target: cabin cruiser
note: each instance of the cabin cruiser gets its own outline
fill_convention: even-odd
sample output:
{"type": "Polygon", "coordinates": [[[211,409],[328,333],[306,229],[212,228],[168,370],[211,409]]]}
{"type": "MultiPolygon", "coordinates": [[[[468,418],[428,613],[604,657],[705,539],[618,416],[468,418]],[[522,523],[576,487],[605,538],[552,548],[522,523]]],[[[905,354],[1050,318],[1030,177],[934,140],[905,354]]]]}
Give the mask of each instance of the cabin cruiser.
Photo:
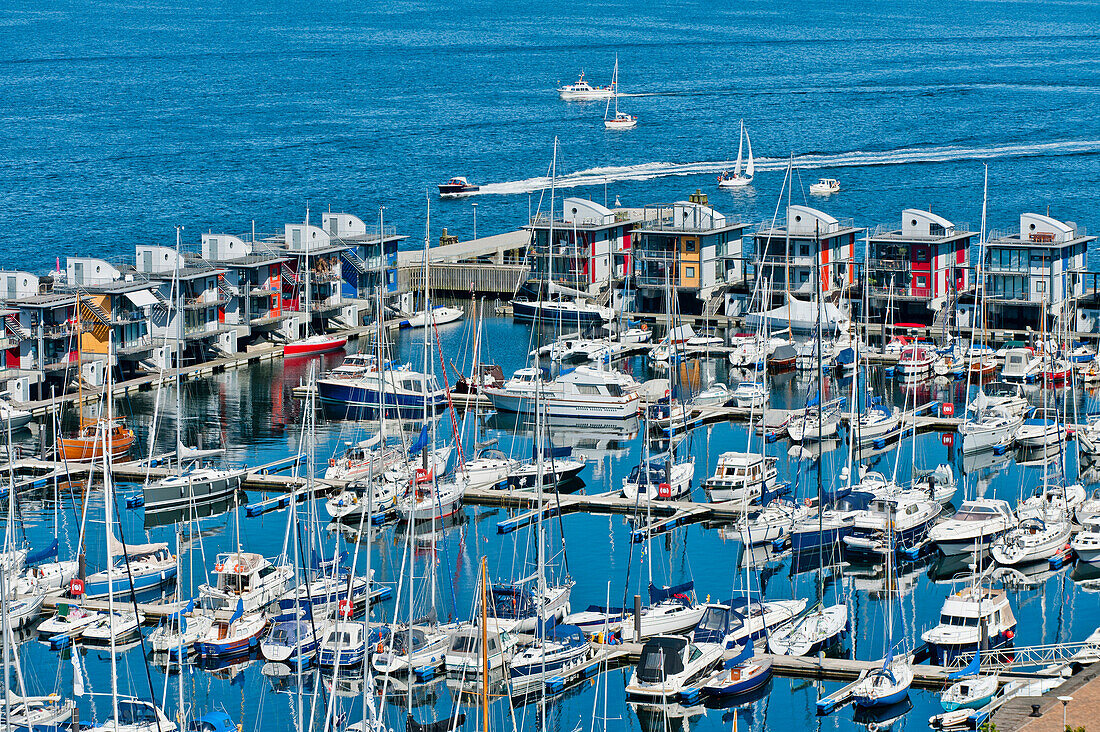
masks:
{"type": "Polygon", "coordinates": [[[392,444],[388,441],[384,442],[379,434],[366,439],[347,445],[339,455],[331,458],[323,475],[326,480],[341,481],[350,481],[373,476],[377,478],[404,461],[407,456],[399,444],[392,444]]]}
{"type": "Polygon", "coordinates": [[[416,419],[422,417],[426,407],[430,414],[444,409],[448,403],[448,393],[439,386],[434,374],[416,372],[405,366],[389,369],[369,371],[353,377],[326,377],[317,380],[317,392],[322,405],[328,413],[339,418],[356,419],[376,417],[381,403],[387,416],[392,415],[416,419]]]}
{"type": "Polygon", "coordinates": [[[289,591],[294,575],[293,567],[286,566],[276,566],[259,554],[239,551],[218,554],[215,563],[213,584],[202,584],[199,588],[200,604],[210,610],[235,610],[242,601],[244,612],[253,612],[275,602],[289,591]]]}
{"type": "Polygon", "coordinates": [[[55,639],[72,641],[78,639],[84,630],[100,619],[100,613],[79,606],[66,603],[61,603],[52,617],[48,618],[39,624],[36,630],[38,637],[43,640],[51,641],[55,639]]]}
{"type": "Polygon", "coordinates": [[[963,440],[963,452],[977,452],[1008,444],[1014,439],[1018,430],[1023,423],[1023,418],[1020,414],[1005,407],[995,406],[984,409],[976,416],[967,418],[958,428],[963,440]]]}
{"type": "Polygon", "coordinates": [[[441,198],[453,198],[466,195],[470,195],[479,191],[479,186],[470,184],[466,177],[460,176],[451,178],[447,183],[437,185],[439,193],[441,198]]]}
{"type": "Polygon", "coordinates": [[[840,188],[840,181],[834,178],[820,178],[818,182],[810,185],[809,190],[811,194],[818,195],[828,195],[834,193],[839,192],[840,188]]]}
{"type": "Polygon", "coordinates": [[[630,474],[623,479],[621,496],[633,500],[674,500],[686,495],[690,496],[694,471],[694,456],[678,461],[670,454],[664,453],[659,455],[650,456],[648,460],[634,467],[630,474]]]}
{"type": "Polygon", "coordinates": [[[980,647],[994,649],[1011,645],[1015,634],[1016,622],[1005,590],[973,585],[948,596],[942,606],[939,624],[922,634],[921,638],[927,645],[931,655],[930,662],[934,665],[949,665],[954,658],[962,654],[975,653],[980,647]]]}
{"type": "MultiPolygon", "coordinates": [[[[733,399],[735,392],[722,382],[715,382],[711,386],[695,395],[691,401],[691,405],[695,407],[704,406],[723,406],[733,399]]],[[[762,401],[755,406],[762,406],[762,401]]]]}
{"type": "Polygon", "coordinates": [[[433,668],[443,665],[445,655],[451,643],[451,637],[459,627],[457,624],[437,625],[415,625],[391,626],[389,636],[382,645],[382,650],[372,655],[371,664],[375,671],[381,674],[405,673],[410,669],[418,669],[426,666],[433,668]]]}
{"type": "Polygon", "coordinates": [[[501,388],[484,388],[483,392],[498,411],[526,414],[535,412],[536,390],[544,413],[550,417],[580,417],[614,419],[627,419],[637,414],[640,398],[638,382],[628,375],[616,371],[580,366],[548,382],[544,381],[542,370],[531,368],[520,369],[501,388]]]}
{"type": "Polygon", "coordinates": [[[1012,382],[1026,382],[1033,381],[1041,372],[1043,363],[1042,358],[1036,356],[1031,348],[1013,348],[1006,350],[1004,358],[1004,365],[1001,372],[1001,379],[1012,382]]]}
{"type": "Polygon", "coordinates": [[[845,603],[826,607],[820,604],[807,613],[769,634],[768,647],[773,654],[790,656],[807,656],[832,647],[841,642],[848,629],[848,608],[845,603]]]}
{"type": "Polygon", "coordinates": [[[754,381],[741,381],[731,393],[731,398],[739,409],[762,409],[768,402],[770,395],[768,390],[762,383],[754,381]]]}
{"type": "Polygon", "coordinates": [[[485,631],[478,625],[466,625],[459,628],[451,637],[449,646],[445,654],[444,662],[447,672],[468,679],[480,678],[486,665],[491,672],[503,667],[512,657],[517,643],[511,634],[491,627],[485,631]],[[487,639],[486,651],[482,647],[483,631],[487,639]]]}
{"type": "Polygon", "coordinates": [[[1072,549],[1080,561],[1090,564],[1100,563],[1100,516],[1082,523],[1083,529],[1075,535],[1070,544],[1072,549]]]}
{"type": "Polygon", "coordinates": [[[778,475],[777,458],[753,453],[731,452],[723,452],[719,457],[714,474],[706,479],[703,484],[709,501],[715,503],[730,501],[737,501],[752,503],[759,501],[766,491],[772,490],[778,475]]]}
{"type": "Polygon", "coordinates": [[[677,697],[689,684],[705,675],[722,657],[722,647],[715,644],[696,644],[681,636],[671,635],[658,635],[647,640],[642,649],[640,659],[625,689],[627,696],[637,698],[664,699],[677,697]]]}
{"type": "Polygon", "coordinates": [[[367,624],[361,621],[340,620],[331,624],[319,643],[317,658],[318,664],[325,667],[342,667],[357,666],[365,661],[367,653],[367,624]]]}
{"type": "Polygon", "coordinates": [[[955,514],[932,528],[928,534],[928,539],[937,544],[942,553],[949,556],[958,554],[987,551],[998,537],[1014,525],[1016,521],[1007,502],[999,499],[985,498],[964,501],[955,514]]]}
{"type": "Polygon", "coordinates": [[[1059,443],[1065,439],[1065,430],[1058,420],[1059,415],[1056,410],[1045,408],[1035,408],[1017,429],[1015,437],[1017,443],[1026,448],[1045,448],[1059,443]]]}
{"type": "MultiPolygon", "coordinates": [[[[952,712],[959,709],[978,709],[987,705],[994,697],[1000,687],[1000,679],[995,675],[975,675],[955,682],[941,693],[940,698],[941,707],[947,712],[952,712]]],[[[949,678],[956,677],[954,673],[949,678]]]]}
{"type": "Polygon", "coordinates": [[[541,689],[551,676],[567,676],[589,662],[592,652],[592,645],[577,626],[556,625],[545,632],[543,636],[530,646],[513,655],[509,664],[510,683],[512,694],[519,695],[541,689]]]}
{"type": "Polygon", "coordinates": [[[941,508],[938,502],[903,494],[889,497],[877,498],[864,510],[856,512],[849,532],[843,539],[846,550],[852,553],[866,555],[883,555],[894,548],[906,550],[918,547],[925,541],[930,528],[939,516],[941,508]],[[892,541],[888,542],[887,533],[890,528],[892,541]]]}
{"type": "Polygon", "coordinates": [[[938,361],[938,356],[933,348],[920,344],[911,344],[903,349],[900,355],[897,367],[898,373],[902,378],[910,380],[917,380],[928,376],[932,373],[934,364],[938,361]]]}
{"type": "Polygon", "coordinates": [[[991,548],[991,555],[1000,565],[1011,566],[1047,560],[1068,544],[1071,537],[1071,526],[1062,510],[1051,508],[1041,516],[1022,517],[1017,525],[998,538],[991,548]]]}
{"type": "Polygon", "coordinates": [[[113,639],[117,642],[137,637],[140,633],[140,628],[145,619],[144,614],[131,612],[117,611],[113,613],[104,612],[99,613],[95,621],[84,627],[80,637],[82,642],[89,645],[109,645],[113,639]]]}
{"type": "Polygon", "coordinates": [[[592,86],[585,78],[585,74],[582,69],[579,79],[575,82],[558,87],[557,91],[561,99],[568,101],[583,101],[604,100],[610,98],[614,93],[614,86],[592,86]]]}
{"type": "Polygon", "coordinates": [[[1051,483],[1044,486],[1037,486],[1032,495],[1025,499],[1017,511],[1021,516],[1028,515],[1041,515],[1050,510],[1054,510],[1074,515],[1079,507],[1086,501],[1087,495],[1084,488],[1079,484],[1071,484],[1064,486],[1058,483],[1051,483]]]}

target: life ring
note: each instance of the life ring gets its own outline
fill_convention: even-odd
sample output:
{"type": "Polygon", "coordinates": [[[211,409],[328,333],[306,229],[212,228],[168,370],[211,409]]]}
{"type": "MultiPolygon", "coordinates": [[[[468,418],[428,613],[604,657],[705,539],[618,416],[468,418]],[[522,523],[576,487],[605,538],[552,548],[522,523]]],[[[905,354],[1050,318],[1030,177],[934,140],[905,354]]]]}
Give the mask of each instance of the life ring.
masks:
{"type": "Polygon", "coordinates": [[[330,467],[335,467],[336,465],[336,461],[334,458],[330,458],[328,463],[330,467]]]}
{"type": "Polygon", "coordinates": [[[242,567],[240,564],[236,564],[234,567],[233,571],[236,573],[240,573],[242,571],[242,567]]]}
{"type": "Polygon", "coordinates": [[[221,572],[222,571],[224,566],[222,563],[218,563],[215,567],[215,571],[217,572],[221,572]]]}
{"type": "Polygon", "coordinates": [[[646,323],[642,323],[640,327],[640,328],[643,332],[648,330],[648,324],[646,323]]]}

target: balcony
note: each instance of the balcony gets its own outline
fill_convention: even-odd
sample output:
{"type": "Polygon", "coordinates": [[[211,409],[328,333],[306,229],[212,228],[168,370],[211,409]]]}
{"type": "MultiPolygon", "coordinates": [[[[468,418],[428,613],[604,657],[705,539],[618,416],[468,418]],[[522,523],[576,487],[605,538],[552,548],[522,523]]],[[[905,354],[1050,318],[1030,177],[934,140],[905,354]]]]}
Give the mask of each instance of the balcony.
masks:
{"type": "Polygon", "coordinates": [[[910,262],[907,260],[895,259],[872,259],[866,264],[869,271],[906,272],[910,272],[910,262]]]}
{"type": "Polygon", "coordinates": [[[215,307],[223,306],[227,304],[228,300],[218,297],[212,298],[204,297],[188,301],[184,306],[184,310],[200,310],[215,307]]]}

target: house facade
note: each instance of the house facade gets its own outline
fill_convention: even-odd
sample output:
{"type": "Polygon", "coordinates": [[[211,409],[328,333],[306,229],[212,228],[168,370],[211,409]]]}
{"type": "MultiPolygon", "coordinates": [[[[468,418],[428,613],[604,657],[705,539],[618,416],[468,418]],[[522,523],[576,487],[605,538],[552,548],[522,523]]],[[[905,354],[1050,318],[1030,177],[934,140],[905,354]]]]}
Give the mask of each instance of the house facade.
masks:
{"type": "Polygon", "coordinates": [[[787,208],[785,220],[773,227],[769,223],[759,228],[754,237],[754,257],[762,275],[769,284],[773,299],[785,292],[804,295],[814,295],[819,285],[822,295],[830,296],[851,285],[855,276],[855,240],[863,230],[854,226],[851,221],[841,221],[826,213],[805,205],[792,205],[787,208]]]}

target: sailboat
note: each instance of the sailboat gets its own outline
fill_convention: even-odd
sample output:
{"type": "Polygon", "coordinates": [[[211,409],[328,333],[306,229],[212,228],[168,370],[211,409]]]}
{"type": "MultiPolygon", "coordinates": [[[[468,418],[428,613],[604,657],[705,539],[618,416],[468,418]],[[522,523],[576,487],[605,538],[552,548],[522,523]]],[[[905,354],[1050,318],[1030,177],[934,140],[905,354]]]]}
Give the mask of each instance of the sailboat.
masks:
{"type": "MultiPolygon", "coordinates": [[[[344,347],[347,342],[347,337],[331,334],[319,333],[285,344],[283,348],[284,358],[314,356],[338,350],[344,347]]],[[[303,290],[304,302],[303,313],[308,331],[311,330],[311,268],[309,260],[309,237],[306,237],[305,250],[303,261],[304,272],[303,277],[303,290]]],[[[309,213],[307,207],[306,218],[306,226],[309,221],[309,213]]]]}
{"type": "Polygon", "coordinates": [[[608,100],[605,110],[604,125],[606,129],[613,129],[620,130],[631,129],[637,126],[637,117],[618,110],[618,98],[619,94],[618,85],[618,60],[616,56],[616,60],[613,73],[612,86],[613,91],[611,96],[608,100]],[[614,116],[609,118],[608,114],[611,107],[612,99],[614,102],[614,116]]]}
{"type": "Polygon", "coordinates": [[[755,168],[754,158],[748,134],[742,119],[740,125],[740,136],[738,153],[732,177],[724,172],[718,178],[718,187],[723,188],[737,188],[752,185],[755,168]],[[747,165],[745,169],[745,175],[742,175],[742,148],[747,146],[748,155],[747,165]]]}

